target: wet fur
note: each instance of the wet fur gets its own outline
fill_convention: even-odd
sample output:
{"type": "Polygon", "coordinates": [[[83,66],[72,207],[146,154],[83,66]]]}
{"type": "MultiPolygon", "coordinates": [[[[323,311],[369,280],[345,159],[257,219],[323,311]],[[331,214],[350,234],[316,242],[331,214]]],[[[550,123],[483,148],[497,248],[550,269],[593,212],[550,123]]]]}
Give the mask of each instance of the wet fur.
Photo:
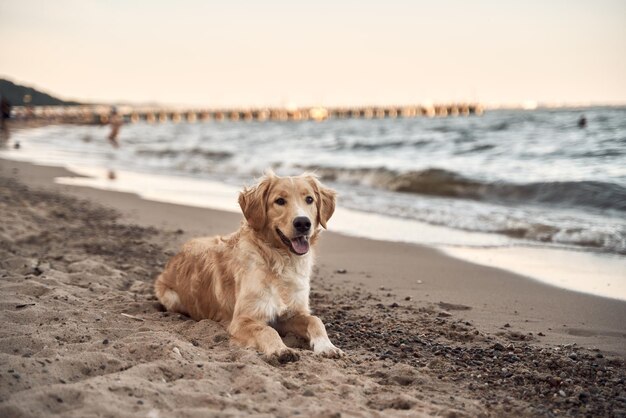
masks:
{"type": "Polygon", "coordinates": [[[156,280],[155,289],[158,299],[168,310],[186,314],[196,320],[207,319],[229,322],[228,330],[234,340],[245,346],[259,350],[270,359],[282,362],[298,360],[298,354],[284,344],[279,334],[291,332],[307,339],[315,353],[330,357],[337,357],[344,354],[331,343],[321,320],[310,314],[309,304],[310,276],[314,261],[314,248],[321,230],[333,214],[335,206],[335,192],[321,185],[315,176],[308,174],[295,177],[280,177],[268,172],[254,187],[244,189],[239,195],[239,202],[245,218],[237,231],[230,235],[194,239],[186,243],[180,252],[169,261],[164,271],[156,280]],[[296,255],[279,237],[276,228],[290,238],[297,234],[292,224],[296,216],[308,216],[312,222],[309,251],[303,255],[296,255]],[[274,203],[279,197],[285,199],[285,206],[274,203]],[[307,203],[306,196],[311,196],[315,202],[307,203]]]}

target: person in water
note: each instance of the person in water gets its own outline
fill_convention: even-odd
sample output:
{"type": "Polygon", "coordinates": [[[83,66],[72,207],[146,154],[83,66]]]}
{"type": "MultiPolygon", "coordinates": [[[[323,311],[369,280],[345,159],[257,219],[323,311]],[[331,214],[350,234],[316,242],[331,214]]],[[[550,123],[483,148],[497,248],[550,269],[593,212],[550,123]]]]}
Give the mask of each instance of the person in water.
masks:
{"type": "Polygon", "coordinates": [[[579,119],[577,124],[579,128],[583,129],[584,128],[587,126],[587,120],[585,116],[586,115],[581,115],[579,119]]]}
{"type": "MultiPolygon", "coordinates": [[[[109,119],[109,125],[111,126],[111,130],[108,136],[108,140],[114,148],[119,148],[120,145],[118,139],[119,132],[121,127],[123,123],[123,119],[119,114],[116,107],[112,107],[109,119]]],[[[116,174],[114,170],[110,169],[108,173],[109,180],[116,180],[116,174]]]]}
{"type": "Polygon", "coordinates": [[[119,148],[119,143],[117,139],[121,127],[123,123],[122,117],[118,114],[116,107],[112,107],[111,114],[109,120],[109,125],[111,126],[111,130],[108,138],[109,142],[114,146],[112,147],[119,148]]]}

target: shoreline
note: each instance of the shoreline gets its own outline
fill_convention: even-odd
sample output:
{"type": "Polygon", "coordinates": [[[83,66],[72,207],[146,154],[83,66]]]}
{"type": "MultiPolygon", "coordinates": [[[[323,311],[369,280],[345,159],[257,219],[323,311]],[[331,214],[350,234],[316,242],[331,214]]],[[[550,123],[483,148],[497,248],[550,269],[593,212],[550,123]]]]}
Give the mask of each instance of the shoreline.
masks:
{"type": "MultiPolygon", "coordinates": [[[[533,278],[516,274],[508,270],[475,263],[449,255],[447,251],[426,245],[371,239],[333,232],[332,219],[328,231],[324,232],[318,255],[318,266],[337,266],[335,270],[347,269],[349,273],[340,278],[352,285],[362,286],[391,300],[403,296],[431,303],[449,303],[472,307],[463,313],[468,319],[482,322],[488,332],[502,331],[504,324],[515,324],[527,333],[544,333],[540,340],[548,344],[575,343],[592,348],[600,348],[626,357],[626,326],[621,319],[626,317],[626,301],[573,291],[547,284],[533,278]]],[[[183,229],[182,238],[187,239],[198,236],[230,233],[238,227],[242,215],[234,212],[147,200],[133,193],[56,183],[55,178],[81,177],[64,168],[0,159],[0,175],[10,173],[28,185],[61,192],[88,199],[120,211],[127,221],[148,227],[183,229]]],[[[494,249],[484,249],[487,254],[494,249]]],[[[329,269],[329,274],[334,275],[334,270],[329,269]]]]}
{"type": "Polygon", "coordinates": [[[464,417],[607,416],[626,408],[623,396],[625,376],[626,303],[557,289],[502,270],[467,263],[425,246],[363,239],[329,232],[323,233],[311,282],[311,310],[325,322],[331,340],[348,355],[340,360],[315,357],[305,343],[287,334],[284,343],[300,351],[300,361],[276,367],[265,362],[255,350],[241,348],[229,340],[225,325],[208,320],[197,322],[182,315],[163,312],[153,293],[154,278],[182,243],[195,236],[230,233],[240,224],[240,214],[144,200],[136,195],[53,183],[55,177],[72,175],[66,169],[0,160],[0,247],[0,316],[4,325],[0,334],[0,415],[8,417],[71,416],[204,416],[208,414],[270,416],[433,416],[464,417]]]}
{"type": "MultiPolygon", "coordinates": [[[[452,257],[475,264],[501,269],[559,288],[619,300],[626,302],[626,257],[610,253],[598,252],[588,249],[558,245],[552,246],[510,237],[502,234],[463,230],[406,219],[344,208],[339,205],[330,228],[335,232],[359,238],[406,243],[432,247],[452,257]],[[594,280],[588,280],[587,274],[593,275],[594,280]]],[[[235,198],[239,190],[234,186],[207,179],[117,170],[118,178],[115,182],[108,181],[106,168],[98,167],[89,167],[61,164],[57,157],[51,159],[42,155],[9,154],[0,158],[65,168],[73,174],[56,177],[54,181],[61,184],[95,188],[104,190],[134,193],[147,200],[239,213],[235,198]]]]}

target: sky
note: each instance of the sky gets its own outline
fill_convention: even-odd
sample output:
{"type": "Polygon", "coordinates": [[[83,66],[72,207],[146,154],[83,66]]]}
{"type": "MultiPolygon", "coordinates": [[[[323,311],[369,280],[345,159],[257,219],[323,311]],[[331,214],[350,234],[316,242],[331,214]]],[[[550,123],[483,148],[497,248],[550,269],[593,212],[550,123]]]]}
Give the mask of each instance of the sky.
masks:
{"type": "Polygon", "coordinates": [[[407,104],[430,102],[475,101],[487,104],[535,101],[542,103],[626,103],[626,0],[519,0],[443,0],[329,1],[268,0],[264,1],[158,0],[0,0],[0,77],[36,87],[67,99],[100,102],[120,101],[200,106],[245,106],[407,104]]]}

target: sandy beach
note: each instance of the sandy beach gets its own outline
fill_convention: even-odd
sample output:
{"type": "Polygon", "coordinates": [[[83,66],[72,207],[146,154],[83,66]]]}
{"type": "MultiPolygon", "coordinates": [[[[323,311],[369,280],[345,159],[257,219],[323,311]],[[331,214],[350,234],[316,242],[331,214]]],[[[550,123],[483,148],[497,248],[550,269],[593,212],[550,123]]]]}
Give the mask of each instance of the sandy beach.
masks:
{"type": "Polygon", "coordinates": [[[331,340],[348,354],[340,360],[318,359],[296,339],[288,337],[287,344],[302,348],[301,361],[278,367],[268,364],[255,352],[230,344],[224,325],[163,312],[152,292],[153,279],[181,244],[191,237],[227,233],[237,228],[242,216],[226,212],[148,201],[131,194],[54,184],[54,177],[72,175],[66,170],[0,159],[0,302],[3,327],[0,333],[0,417],[78,416],[295,416],[626,416],[626,322],[626,302],[567,291],[501,270],[462,262],[429,247],[355,238],[332,233],[332,219],[321,241],[312,287],[311,308],[326,323],[331,340]]]}

